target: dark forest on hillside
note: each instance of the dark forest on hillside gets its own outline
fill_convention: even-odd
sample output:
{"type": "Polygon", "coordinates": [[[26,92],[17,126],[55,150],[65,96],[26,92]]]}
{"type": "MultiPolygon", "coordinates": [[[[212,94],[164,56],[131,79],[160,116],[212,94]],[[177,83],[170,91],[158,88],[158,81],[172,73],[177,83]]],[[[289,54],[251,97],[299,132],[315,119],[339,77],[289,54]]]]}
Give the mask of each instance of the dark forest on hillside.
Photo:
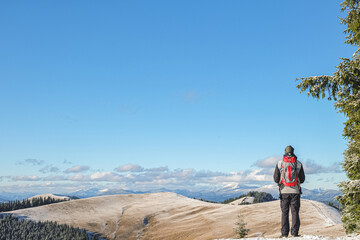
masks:
{"type": "Polygon", "coordinates": [[[37,198],[33,198],[32,200],[26,199],[25,199],[21,201],[18,200],[6,202],[4,203],[0,203],[0,212],[12,211],[15,210],[34,207],[60,202],[67,201],[69,200],[61,199],[56,199],[49,197],[45,198],[39,197],[37,198]]]}
{"type": "Polygon", "coordinates": [[[264,192],[251,191],[246,194],[243,194],[235,198],[230,198],[222,202],[226,204],[241,198],[246,197],[254,197],[254,202],[252,203],[257,203],[273,201],[276,200],[271,194],[264,192]]]}
{"type": "Polygon", "coordinates": [[[54,222],[37,222],[25,220],[20,220],[10,215],[0,215],[0,240],[25,240],[63,240],[67,239],[76,240],[94,240],[101,239],[96,236],[89,237],[87,232],[85,230],[74,228],[64,224],[58,224],[54,222]]]}

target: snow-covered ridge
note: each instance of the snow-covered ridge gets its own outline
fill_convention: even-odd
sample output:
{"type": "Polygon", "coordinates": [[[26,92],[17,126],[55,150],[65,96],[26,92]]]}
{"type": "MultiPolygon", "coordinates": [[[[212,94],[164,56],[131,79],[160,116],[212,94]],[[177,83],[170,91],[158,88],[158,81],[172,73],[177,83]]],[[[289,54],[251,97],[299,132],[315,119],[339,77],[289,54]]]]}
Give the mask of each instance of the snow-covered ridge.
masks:
{"type": "Polygon", "coordinates": [[[255,198],[254,197],[250,197],[246,196],[246,197],[241,198],[233,201],[228,204],[233,205],[240,205],[245,203],[246,204],[253,204],[255,198]]]}
{"type": "Polygon", "coordinates": [[[41,195],[36,195],[29,198],[27,199],[31,200],[35,198],[41,198],[45,199],[49,197],[56,200],[69,200],[70,198],[66,196],[59,196],[52,194],[39,194],[41,195]]]}

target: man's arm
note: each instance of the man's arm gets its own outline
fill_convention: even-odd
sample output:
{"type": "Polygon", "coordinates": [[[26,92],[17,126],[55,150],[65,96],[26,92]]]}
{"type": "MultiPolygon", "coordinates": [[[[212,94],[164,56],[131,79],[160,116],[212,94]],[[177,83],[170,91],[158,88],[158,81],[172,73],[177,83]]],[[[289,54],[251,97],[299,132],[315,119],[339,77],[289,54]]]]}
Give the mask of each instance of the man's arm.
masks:
{"type": "Polygon", "coordinates": [[[279,184],[280,180],[280,171],[277,166],[276,164],[274,173],[273,178],[275,183],[279,184]]]}
{"type": "Polygon", "coordinates": [[[302,163],[301,166],[299,173],[299,179],[301,184],[304,183],[305,179],[305,175],[302,163]]]}

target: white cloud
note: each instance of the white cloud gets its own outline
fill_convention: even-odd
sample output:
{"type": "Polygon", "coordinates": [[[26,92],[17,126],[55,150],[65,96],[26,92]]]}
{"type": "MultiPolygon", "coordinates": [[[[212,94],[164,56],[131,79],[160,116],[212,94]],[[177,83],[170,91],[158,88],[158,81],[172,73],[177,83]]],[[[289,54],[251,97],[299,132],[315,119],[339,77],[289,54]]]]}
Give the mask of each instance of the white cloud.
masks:
{"type": "Polygon", "coordinates": [[[214,182],[220,182],[225,184],[223,185],[234,184],[255,184],[268,183],[273,181],[272,178],[272,174],[267,171],[265,171],[262,169],[254,169],[252,170],[243,171],[237,172],[233,172],[230,174],[216,177],[212,178],[216,181],[214,182]]]}
{"type": "Polygon", "coordinates": [[[90,179],[90,177],[86,175],[80,174],[75,174],[77,175],[69,176],[65,179],[67,180],[74,181],[89,181],[90,179]]]}
{"type": "Polygon", "coordinates": [[[12,179],[10,180],[15,181],[37,181],[41,179],[37,176],[14,176],[10,178],[12,179]]]}
{"type": "MultiPolygon", "coordinates": [[[[303,162],[302,161],[305,173],[305,174],[309,174],[330,173],[339,173],[341,172],[340,165],[339,163],[333,163],[332,165],[328,166],[324,166],[311,160],[307,160],[309,161],[303,162]]],[[[272,156],[261,160],[259,160],[253,165],[260,168],[261,169],[265,170],[267,169],[273,171],[272,169],[274,169],[278,161],[282,160],[282,156],[272,156]]]]}
{"type": "MultiPolygon", "coordinates": [[[[165,166],[150,168],[145,168],[136,164],[128,164],[117,167],[114,171],[100,171],[89,173],[84,173],[91,168],[88,166],[74,166],[64,171],[66,174],[51,175],[40,178],[36,176],[4,176],[2,177],[13,181],[45,181],[49,183],[62,185],[66,183],[71,183],[76,186],[81,185],[90,185],[95,186],[114,185],[121,186],[127,189],[141,191],[164,188],[169,189],[186,189],[191,190],[201,188],[213,189],[228,186],[260,186],[273,184],[273,172],[277,161],[281,160],[281,156],[272,156],[256,162],[251,169],[237,172],[226,172],[203,170],[197,170],[192,168],[171,170],[165,166]]],[[[308,161],[304,164],[305,174],[326,173],[340,173],[339,164],[335,164],[328,166],[323,166],[313,161],[308,161]]],[[[47,165],[39,170],[44,173],[48,173],[59,172],[56,168],[51,165],[47,165]]]]}
{"type": "Polygon", "coordinates": [[[244,178],[248,181],[257,181],[259,182],[272,181],[272,176],[268,174],[265,174],[263,170],[261,169],[256,169],[252,171],[244,178]]]}
{"type": "Polygon", "coordinates": [[[145,171],[150,172],[164,172],[169,171],[168,167],[166,166],[161,167],[153,168],[145,169],[145,171]]]}
{"type": "Polygon", "coordinates": [[[333,163],[332,165],[328,166],[323,166],[319,164],[314,161],[310,160],[309,160],[304,163],[304,168],[305,174],[310,174],[329,173],[338,173],[342,172],[340,168],[340,164],[338,163],[333,163]]]}
{"type": "Polygon", "coordinates": [[[62,181],[67,179],[63,176],[61,175],[56,175],[54,176],[48,176],[43,178],[44,181],[62,181]]]}
{"type": "Polygon", "coordinates": [[[84,166],[76,165],[78,166],[74,166],[70,168],[69,168],[63,172],[67,173],[74,173],[83,172],[89,170],[90,167],[88,166],[84,166]]]}
{"type": "Polygon", "coordinates": [[[120,172],[140,172],[144,171],[144,168],[139,165],[135,164],[125,164],[127,165],[123,165],[116,168],[115,171],[120,172]]]}
{"type": "Polygon", "coordinates": [[[97,172],[93,174],[90,177],[91,180],[100,181],[118,182],[124,179],[123,178],[123,177],[119,175],[112,172],[97,172]]]}
{"type": "Polygon", "coordinates": [[[261,160],[259,160],[253,165],[261,168],[271,168],[275,169],[275,167],[278,161],[282,160],[282,156],[272,156],[261,160]]]}

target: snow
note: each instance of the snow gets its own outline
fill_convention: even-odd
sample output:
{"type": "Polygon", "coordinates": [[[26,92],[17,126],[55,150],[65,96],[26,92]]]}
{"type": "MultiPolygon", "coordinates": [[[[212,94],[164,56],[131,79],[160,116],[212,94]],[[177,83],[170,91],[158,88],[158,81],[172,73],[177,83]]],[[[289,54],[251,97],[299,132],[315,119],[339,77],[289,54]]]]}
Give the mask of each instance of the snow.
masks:
{"type": "Polygon", "coordinates": [[[315,201],[309,200],[308,200],[316,209],[321,217],[326,222],[327,226],[332,226],[337,224],[341,224],[341,217],[340,213],[337,209],[330,207],[323,203],[315,201]]]}
{"type": "Polygon", "coordinates": [[[59,196],[52,194],[39,194],[41,195],[36,195],[27,199],[31,200],[35,198],[40,198],[40,197],[44,199],[45,199],[49,197],[56,200],[69,200],[70,198],[66,196],[59,196]]]}
{"type": "MultiPolygon", "coordinates": [[[[313,206],[318,214],[323,220],[325,222],[325,226],[333,226],[339,224],[341,224],[341,217],[340,213],[337,209],[330,207],[327,205],[323,203],[315,201],[309,200],[305,200],[313,206]]],[[[360,239],[360,235],[355,235],[339,237],[320,236],[314,235],[304,235],[304,236],[293,238],[294,237],[284,238],[272,238],[258,237],[244,238],[244,240],[284,240],[288,239],[297,240],[358,240],[360,239]]],[[[234,240],[230,238],[226,238],[228,239],[215,239],[218,240],[234,240]]]]}
{"type": "MultiPolygon", "coordinates": [[[[297,240],[358,240],[360,239],[360,235],[355,236],[357,235],[342,237],[330,237],[311,235],[304,235],[304,236],[293,238],[294,237],[284,238],[266,238],[262,237],[252,238],[242,238],[245,240],[284,240],[288,239],[297,240]]],[[[237,240],[228,238],[226,239],[215,239],[218,240],[237,240]]]]}
{"type": "Polygon", "coordinates": [[[254,202],[254,197],[244,197],[233,201],[228,204],[232,205],[238,205],[246,203],[251,204],[254,202]]]}

